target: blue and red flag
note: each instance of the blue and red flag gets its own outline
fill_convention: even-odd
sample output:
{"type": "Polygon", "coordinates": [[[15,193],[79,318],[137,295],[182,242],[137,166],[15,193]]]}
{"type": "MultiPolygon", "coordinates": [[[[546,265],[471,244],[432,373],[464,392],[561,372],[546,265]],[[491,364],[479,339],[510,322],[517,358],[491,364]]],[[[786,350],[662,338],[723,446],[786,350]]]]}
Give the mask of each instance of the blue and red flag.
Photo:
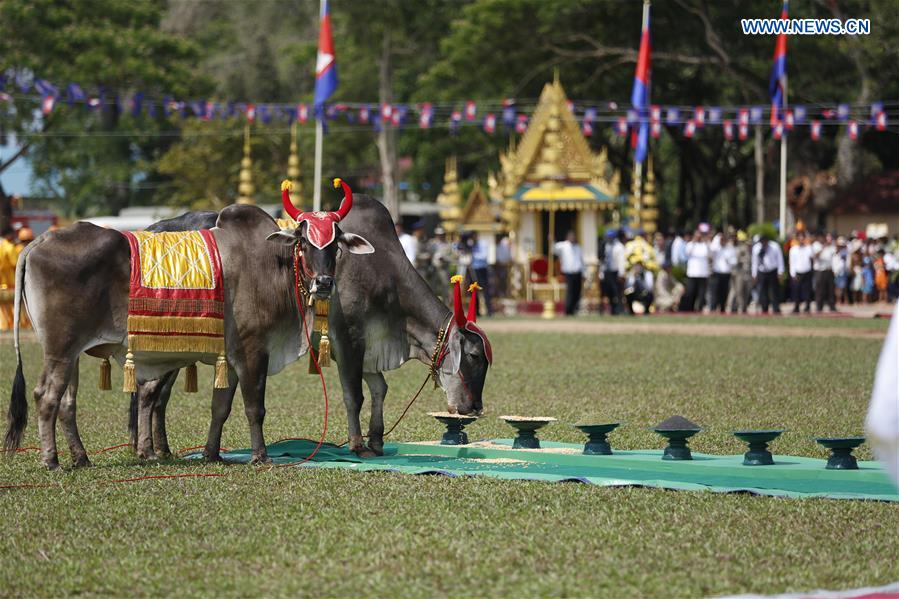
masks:
{"type": "Polygon", "coordinates": [[[338,87],[338,80],[329,6],[329,0],[321,0],[320,33],[316,67],[316,80],[314,94],[314,107],[318,119],[324,119],[324,105],[338,87]]]}
{"type": "MultiPolygon", "coordinates": [[[[769,93],[772,103],[771,110],[770,123],[773,128],[781,119],[781,113],[786,105],[787,69],[787,38],[786,33],[778,33],[773,60],[773,66],[769,86],[769,93]]],[[[780,20],[788,20],[788,0],[784,0],[783,7],[780,20]]]]}
{"type": "Polygon", "coordinates": [[[641,37],[632,92],[631,102],[633,107],[639,115],[639,126],[631,132],[631,144],[635,152],[635,159],[639,164],[645,160],[648,150],[649,125],[647,117],[647,111],[649,107],[649,94],[651,67],[651,54],[650,31],[649,27],[650,9],[649,2],[644,3],[641,37]]]}

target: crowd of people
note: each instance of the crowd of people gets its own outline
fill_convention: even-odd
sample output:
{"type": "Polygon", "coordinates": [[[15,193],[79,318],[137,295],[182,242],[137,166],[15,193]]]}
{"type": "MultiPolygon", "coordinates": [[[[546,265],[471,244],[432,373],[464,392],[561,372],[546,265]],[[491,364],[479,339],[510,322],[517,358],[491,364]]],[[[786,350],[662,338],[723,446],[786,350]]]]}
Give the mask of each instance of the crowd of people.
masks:
{"type": "MultiPolygon", "coordinates": [[[[642,230],[607,229],[598,250],[598,283],[601,294],[600,312],[616,315],[664,312],[748,313],[752,308],[760,313],[782,313],[784,304],[792,312],[837,311],[839,305],[892,302],[899,296],[899,237],[870,239],[860,230],[844,237],[827,231],[810,232],[801,227],[782,244],[766,234],[752,235],[734,229],[716,230],[704,222],[694,230],[647,236],[642,230]]],[[[438,226],[432,238],[426,238],[422,227],[416,226],[409,233],[398,227],[399,239],[410,261],[438,294],[447,300],[445,283],[453,273],[465,275],[468,282],[478,282],[483,289],[483,312],[493,313],[493,299],[507,296],[512,259],[508,236],[498,236],[493,256],[488,255],[490,244],[474,232],[452,243],[438,226]]],[[[573,231],[560,241],[549,240],[566,288],[565,314],[581,312],[581,293],[587,273],[587,261],[573,231]]]]}
{"type": "Polygon", "coordinates": [[[700,224],[694,231],[665,235],[656,232],[651,242],[638,230],[629,239],[624,230],[609,231],[602,249],[602,284],[604,303],[612,314],[658,311],[747,313],[754,304],[760,313],[782,313],[782,304],[788,304],[793,313],[837,311],[837,305],[890,302],[899,296],[899,238],[868,239],[863,232],[854,232],[846,238],[827,231],[809,232],[801,228],[781,244],[766,234],[750,237],[746,232],[733,230],[715,231],[707,224],[700,224]]]}

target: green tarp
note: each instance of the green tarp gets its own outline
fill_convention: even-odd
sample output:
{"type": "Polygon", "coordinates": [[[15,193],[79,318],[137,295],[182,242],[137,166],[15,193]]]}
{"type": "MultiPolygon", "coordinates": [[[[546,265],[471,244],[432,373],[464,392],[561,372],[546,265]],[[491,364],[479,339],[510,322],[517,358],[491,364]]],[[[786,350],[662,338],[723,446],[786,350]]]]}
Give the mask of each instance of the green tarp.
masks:
{"type": "MultiPolygon", "coordinates": [[[[513,480],[576,481],[605,486],[639,486],[691,491],[742,492],[785,497],[824,497],[836,499],[867,499],[899,502],[899,494],[877,462],[859,461],[859,470],[825,470],[825,460],[791,456],[774,456],[775,466],[742,466],[742,455],[720,456],[695,453],[693,461],[663,461],[659,450],[617,451],[612,456],[591,456],[570,452],[582,446],[543,441],[543,449],[568,449],[569,454],[511,449],[511,440],[494,440],[489,448],[476,445],[456,446],[416,443],[387,444],[383,457],[361,459],[344,448],[325,444],[313,460],[301,467],[338,468],[361,471],[385,470],[409,474],[443,474],[451,476],[471,475],[513,480]]],[[[269,456],[277,463],[298,462],[310,454],[316,443],[303,440],[282,441],[268,447],[269,456]]],[[[250,457],[250,450],[238,450],[224,454],[227,461],[246,462],[250,457]]]]}

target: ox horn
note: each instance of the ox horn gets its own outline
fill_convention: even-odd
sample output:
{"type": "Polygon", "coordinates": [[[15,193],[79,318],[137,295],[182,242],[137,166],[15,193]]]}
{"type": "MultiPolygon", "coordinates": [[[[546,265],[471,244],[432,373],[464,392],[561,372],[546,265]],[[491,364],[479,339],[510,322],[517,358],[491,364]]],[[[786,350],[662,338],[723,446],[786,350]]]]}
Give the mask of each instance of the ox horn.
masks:
{"type": "Polygon", "coordinates": [[[464,328],[467,321],[462,307],[461,284],[463,277],[460,275],[451,276],[451,282],[454,286],[454,319],[456,324],[460,329],[464,328]]]}
{"type": "Polygon", "coordinates": [[[344,219],[351,210],[353,203],[353,194],[352,190],[348,184],[340,178],[335,178],[333,181],[334,188],[342,187],[344,192],[345,197],[340,206],[334,213],[336,216],[338,222],[344,219]]]}
{"type": "Polygon", "coordinates": [[[476,322],[478,310],[478,304],[477,291],[482,288],[477,282],[473,282],[469,287],[468,290],[471,296],[469,301],[468,314],[468,321],[472,322],[476,322]]]}
{"type": "Polygon", "coordinates": [[[296,208],[292,203],[289,196],[289,193],[292,189],[292,185],[290,181],[285,179],[281,184],[282,200],[284,211],[292,218],[296,221],[298,221],[302,211],[296,208]]]}

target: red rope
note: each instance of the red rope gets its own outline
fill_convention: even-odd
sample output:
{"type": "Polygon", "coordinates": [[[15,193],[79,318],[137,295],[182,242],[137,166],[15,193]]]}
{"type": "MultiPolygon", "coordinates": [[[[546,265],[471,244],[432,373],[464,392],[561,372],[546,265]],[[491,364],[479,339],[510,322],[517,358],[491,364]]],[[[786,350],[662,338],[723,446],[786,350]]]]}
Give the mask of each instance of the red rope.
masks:
{"type": "Polygon", "coordinates": [[[125,443],[105,448],[91,453],[91,455],[96,455],[100,454],[117,449],[127,447],[131,447],[131,443],[125,443]]]}
{"type": "Polygon", "coordinates": [[[295,285],[295,294],[297,305],[310,354],[320,379],[323,391],[324,403],[324,409],[323,430],[314,450],[301,461],[288,464],[275,465],[274,468],[299,465],[311,460],[318,452],[324,443],[328,428],[329,406],[329,401],[326,384],[317,356],[314,351],[305,316],[305,306],[303,306],[299,266],[302,264],[305,270],[305,262],[298,243],[295,247],[294,265],[295,285]]]}
{"type": "Polygon", "coordinates": [[[227,475],[224,473],[180,473],[182,474],[166,475],[150,475],[125,479],[119,479],[102,482],[98,484],[113,484],[137,482],[146,480],[165,479],[190,478],[223,477],[227,475]]]}

